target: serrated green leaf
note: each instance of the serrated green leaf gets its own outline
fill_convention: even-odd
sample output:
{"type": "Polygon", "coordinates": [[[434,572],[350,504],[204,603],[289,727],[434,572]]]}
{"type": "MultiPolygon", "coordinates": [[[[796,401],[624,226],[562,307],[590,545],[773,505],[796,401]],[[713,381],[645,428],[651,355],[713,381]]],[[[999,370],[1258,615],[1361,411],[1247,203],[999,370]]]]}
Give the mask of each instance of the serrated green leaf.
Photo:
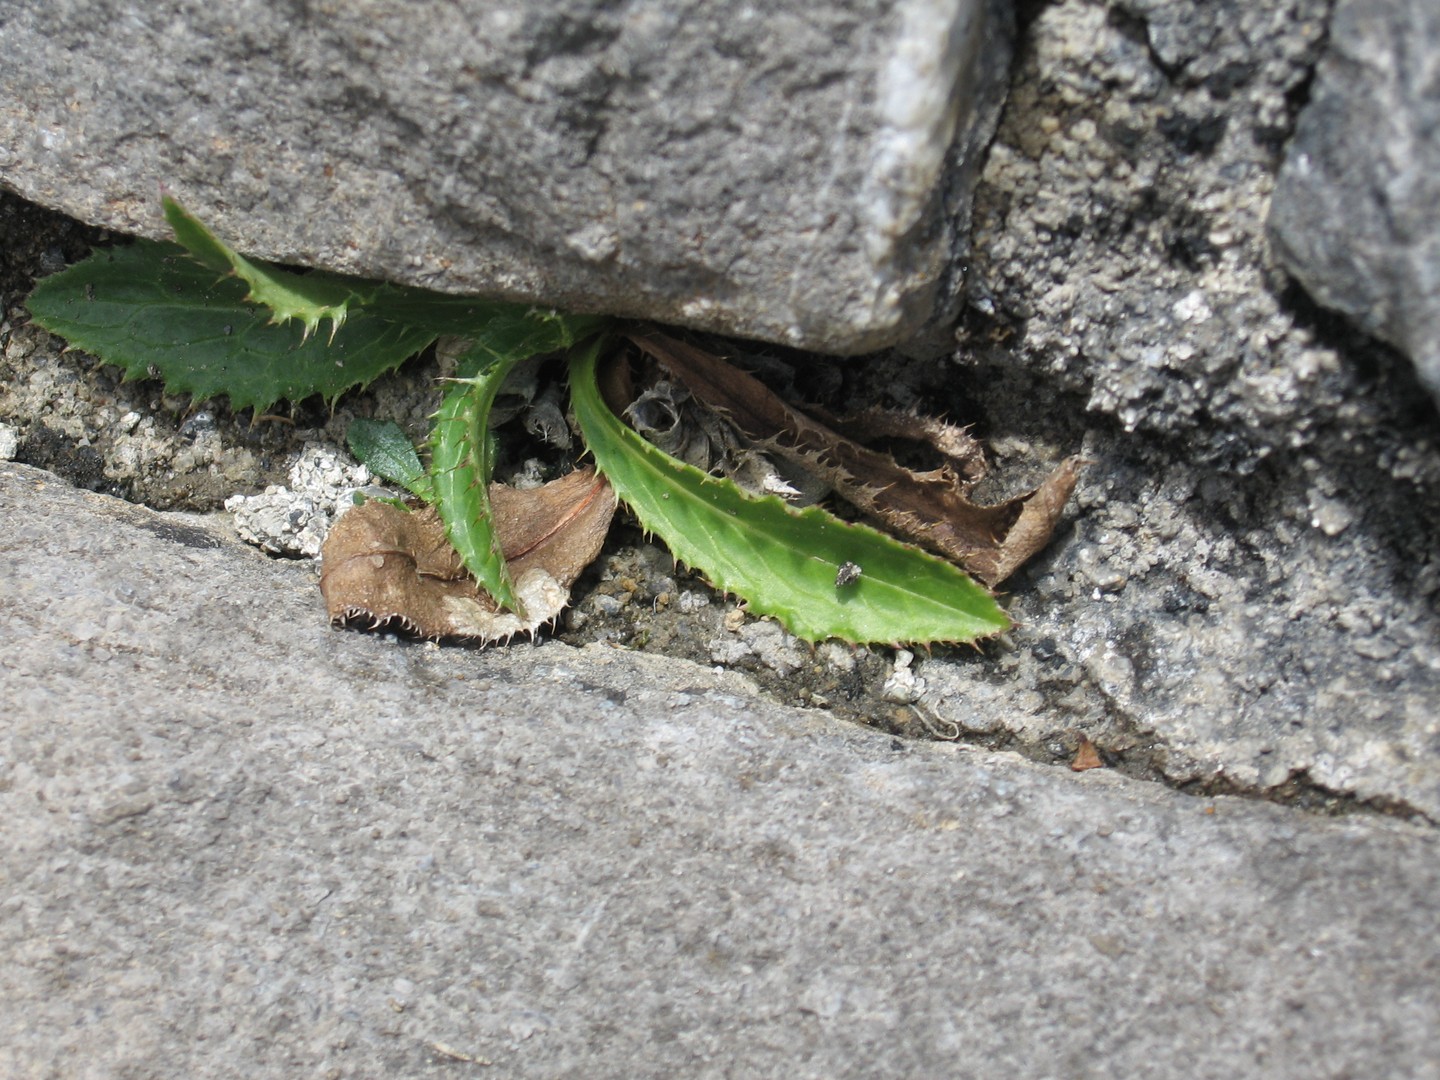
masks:
{"type": "Polygon", "coordinates": [[[489,417],[497,393],[515,365],[529,357],[569,347],[598,326],[598,320],[516,309],[490,317],[482,326],[470,326],[471,343],[457,362],[457,374],[437,414],[432,435],[431,473],[438,509],[449,539],[465,565],[497,603],[521,616],[525,614],[518,599],[493,526],[489,500],[489,485],[493,472],[493,449],[488,434],[489,417]]]}
{"type": "Polygon", "coordinates": [[[849,524],[816,507],[796,511],[774,496],[752,497],[724,478],[714,477],[668,456],[620,422],[604,403],[597,384],[599,341],[571,353],[571,389],[574,412],[599,468],[646,528],[662,538],[679,560],[701,571],[717,587],[741,596],[753,612],[772,615],[799,637],[815,642],[832,636],[856,643],[968,642],[1006,630],[1011,624],[992,596],[958,568],[868,527],[849,524]]]}
{"type": "Polygon", "coordinates": [[[304,334],[298,325],[273,325],[264,309],[246,301],[247,286],[235,279],[219,280],[178,246],[141,240],[129,246],[106,249],[40,282],[27,302],[35,322],[107,362],[121,367],[129,378],[159,377],[170,391],[189,393],[200,399],[226,395],[234,408],[262,411],[282,398],[297,402],[316,393],[331,401],[343,391],[364,386],[432,343],[436,333],[358,312],[332,344],[304,334]]]}
{"type": "Polygon", "coordinates": [[[271,309],[273,322],[281,325],[295,319],[303,325],[305,339],[313,334],[322,320],[331,320],[331,341],[348,317],[350,306],[377,287],[374,283],[318,272],[300,274],[262,262],[250,260],[236,252],[216,236],[198,219],[167,194],[161,198],[164,214],[178,241],[199,262],[220,274],[237,277],[249,287],[247,299],[271,309]]]}
{"type": "Polygon", "coordinates": [[[499,363],[513,364],[521,360],[567,349],[599,331],[609,320],[599,317],[575,317],[548,311],[511,306],[508,311],[492,315],[479,324],[472,324],[464,333],[471,341],[457,361],[456,379],[474,378],[499,363]]]}
{"type": "Polygon", "coordinates": [[[364,418],[357,418],[351,422],[346,431],[347,444],[355,457],[375,475],[403,487],[419,498],[431,503],[435,499],[433,482],[427,473],[410,439],[394,421],[380,422],[364,418]]]}
{"type": "Polygon", "coordinates": [[[508,319],[534,328],[559,319],[575,339],[596,329],[605,321],[602,317],[563,316],[522,304],[458,295],[321,271],[298,273],[240,255],[168,194],[162,200],[165,215],[179,242],[202,264],[222,275],[238,277],[250,287],[249,299],[270,308],[275,322],[300,321],[310,335],[325,318],[332,321],[331,338],[348,317],[362,308],[375,317],[409,326],[424,327],[438,334],[467,336],[486,330],[495,319],[508,319]]]}
{"type": "Polygon", "coordinates": [[[488,489],[493,470],[492,446],[488,434],[488,417],[497,390],[518,359],[507,359],[496,362],[473,378],[457,381],[447,390],[432,429],[431,475],[438,508],[448,539],[460,554],[463,564],[499,605],[524,617],[523,607],[517,598],[492,520],[488,489]]]}

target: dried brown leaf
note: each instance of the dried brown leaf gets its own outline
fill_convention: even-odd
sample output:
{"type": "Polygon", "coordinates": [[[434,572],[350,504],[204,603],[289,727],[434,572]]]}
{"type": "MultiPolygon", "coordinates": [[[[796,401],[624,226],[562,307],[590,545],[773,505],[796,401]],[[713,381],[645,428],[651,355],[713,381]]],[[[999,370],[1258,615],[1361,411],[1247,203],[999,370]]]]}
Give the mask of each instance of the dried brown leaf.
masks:
{"type": "Polygon", "coordinates": [[[999,545],[990,552],[978,553],[965,565],[976,577],[992,586],[1004,580],[1048,544],[1063,514],[1065,505],[1076,484],[1083,461],[1080,457],[1072,456],[1062,461],[1036,489],[1008,501],[1004,506],[1018,506],[1019,513],[999,545]]]}
{"type": "Polygon", "coordinates": [[[1078,737],[1078,744],[1071,761],[1070,766],[1072,771],[1086,771],[1092,769],[1105,767],[1105,763],[1095,745],[1088,737],[1081,733],[1078,737]]]}
{"type": "Polygon", "coordinates": [[[817,419],[848,439],[862,443],[872,440],[886,438],[926,444],[943,457],[952,470],[965,481],[976,482],[985,476],[987,467],[982,444],[965,429],[940,419],[911,412],[888,409],[875,406],[847,416],[834,416],[820,409],[811,409],[817,419]]]}
{"type": "MultiPolygon", "coordinates": [[[[897,535],[916,542],[957,563],[993,588],[1048,543],[1078,476],[1080,458],[1068,458],[1036,489],[996,505],[972,503],[967,493],[984,470],[975,464],[980,452],[957,427],[911,424],[905,436],[929,441],[931,434],[950,463],[939,469],[919,472],[904,468],[889,455],[868,448],[789,405],[754,378],[712,353],[658,333],[632,336],[633,342],[685,384],[693,395],[727,416],[737,427],[766,448],[814,471],[845,499],[897,535]]],[[[877,413],[868,420],[872,429],[893,433],[900,425],[893,414],[877,413]]]]}
{"type": "Polygon", "coordinates": [[[431,506],[408,511],[388,503],[372,501],[343,514],[324,542],[321,587],[332,623],[370,628],[393,625],[422,637],[476,639],[484,643],[535,630],[560,612],[568,602],[570,585],[599,553],[617,503],[609,483],[587,467],[534,490],[522,490],[491,484],[490,497],[495,529],[527,618],[500,609],[464,569],[458,554],[446,538],[440,518],[431,506]]]}

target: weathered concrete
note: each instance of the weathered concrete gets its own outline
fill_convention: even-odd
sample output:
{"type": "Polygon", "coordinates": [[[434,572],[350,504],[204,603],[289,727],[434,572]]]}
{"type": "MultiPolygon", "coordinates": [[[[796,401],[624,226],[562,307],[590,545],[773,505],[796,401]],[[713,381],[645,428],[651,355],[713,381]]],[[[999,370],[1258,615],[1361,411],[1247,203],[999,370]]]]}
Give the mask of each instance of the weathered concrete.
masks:
{"type": "MultiPolygon", "coordinates": [[[[965,337],[949,401],[932,389],[920,405],[981,426],[1007,475],[1081,448],[1091,460],[1075,499],[1074,523],[1039,561],[1008,584],[1017,648],[993,658],[916,660],[922,704],[975,737],[1012,738],[1065,753],[1066,729],[1079,729],[1123,758],[1148,761],[1174,783],[1405,802],[1440,820],[1440,459],[1437,415],[1408,362],[1319,310],[1275,265],[1265,232],[1271,194],[1303,84],[1321,52],[1330,6],[1322,0],[1256,0],[1240,5],[1062,0],[1039,7],[1028,25],[1005,114],[976,193],[976,224],[965,337]]],[[[1316,223],[1317,242],[1339,242],[1351,227],[1342,213],[1316,223]]],[[[903,378],[886,370],[854,395],[883,394],[903,378]]],[[[1419,145],[1397,168],[1425,171],[1419,145]]]]}
{"type": "Polygon", "coordinates": [[[126,232],[165,235],[157,197],[163,183],[239,248],[258,255],[460,292],[496,293],[573,310],[632,315],[839,352],[864,351],[911,337],[952,317],[968,229],[969,188],[996,111],[1008,60],[1008,6],[996,0],[907,0],[878,10],[861,0],[756,5],[679,0],[649,5],[562,0],[536,4],[379,0],[321,7],[172,0],[137,5],[98,0],[2,0],[0,13],[0,182],[30,199],[126,232]]]}
{"type": "Polygon", "coordinates": [[[1318,300],[1410,355],[1434,395],[1440,400],[1440,172],[1440,7],[1431,0],[1340,0],[1332,17],[1327,49],[1278,178],[1270,220],[1271,233],[1284,264],[1318,300]]]}
{"type": "Polygon", "coordinates": [[[462,1056],[490,1061],[485,1076],[938,1076],[943,1075],[1440,1076],[1440,947],[1433,936],[1440,878],[1434,831],[1376,817],[1318,818],[1255,802],[1195,799],[1095,771],[1080,776],[948,746],[912,744],[755,699],[738,676],[605,648],[436,649],[327,630],[308,565],[267,561],[202,519],[162,515],[72,488],[43,471],[0,463],[0,734],[0,810],[4,816],[0,1068],[7,1076],[129,1075],[162,1077],[452,1075],[462,1056]]]}

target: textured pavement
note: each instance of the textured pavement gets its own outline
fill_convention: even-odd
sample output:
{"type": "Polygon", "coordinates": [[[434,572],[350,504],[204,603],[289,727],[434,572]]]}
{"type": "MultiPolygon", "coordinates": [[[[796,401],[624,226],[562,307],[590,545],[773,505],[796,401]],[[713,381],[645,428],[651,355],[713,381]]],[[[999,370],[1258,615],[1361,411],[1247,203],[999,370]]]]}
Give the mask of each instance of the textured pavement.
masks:
{"type": "Polygon", "coordinates": [[[481,653],[328,630],[309,565],[269,561],[201,519],[164,515],[72,488],[41,470],[0,462],[0,806],[6,839],[0,854],[0,1074],[16,1077],[571,1076],[1440,1076],[1440,872],[1434,829],[1369,814],[1327,819],[1256,801],[1194,798],[1099,771],[1076,775],[962,747],[910,743],[758,699],[740,676],[601,647],[521,646],[481,653]]]}

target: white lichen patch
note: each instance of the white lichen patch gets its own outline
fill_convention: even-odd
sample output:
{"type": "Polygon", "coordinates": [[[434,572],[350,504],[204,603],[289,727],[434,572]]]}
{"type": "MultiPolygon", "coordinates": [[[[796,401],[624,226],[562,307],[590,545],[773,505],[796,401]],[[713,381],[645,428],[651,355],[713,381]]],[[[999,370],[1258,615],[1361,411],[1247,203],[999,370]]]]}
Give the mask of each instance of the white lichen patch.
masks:
{"type": "Polygon", "coordinates": [[[354,503],[355,493],[393,497],[393,493],[375,486],[368,468],[347,461],[335,450],[317,443],[307,443],[289,471],[289,485],[270,485],[260,495],[235,495],[225,501],[225,509],[235,515],[235,528],[241,538],[272,554],[308,558],[316,557],[334,521],[354,503]]]}

